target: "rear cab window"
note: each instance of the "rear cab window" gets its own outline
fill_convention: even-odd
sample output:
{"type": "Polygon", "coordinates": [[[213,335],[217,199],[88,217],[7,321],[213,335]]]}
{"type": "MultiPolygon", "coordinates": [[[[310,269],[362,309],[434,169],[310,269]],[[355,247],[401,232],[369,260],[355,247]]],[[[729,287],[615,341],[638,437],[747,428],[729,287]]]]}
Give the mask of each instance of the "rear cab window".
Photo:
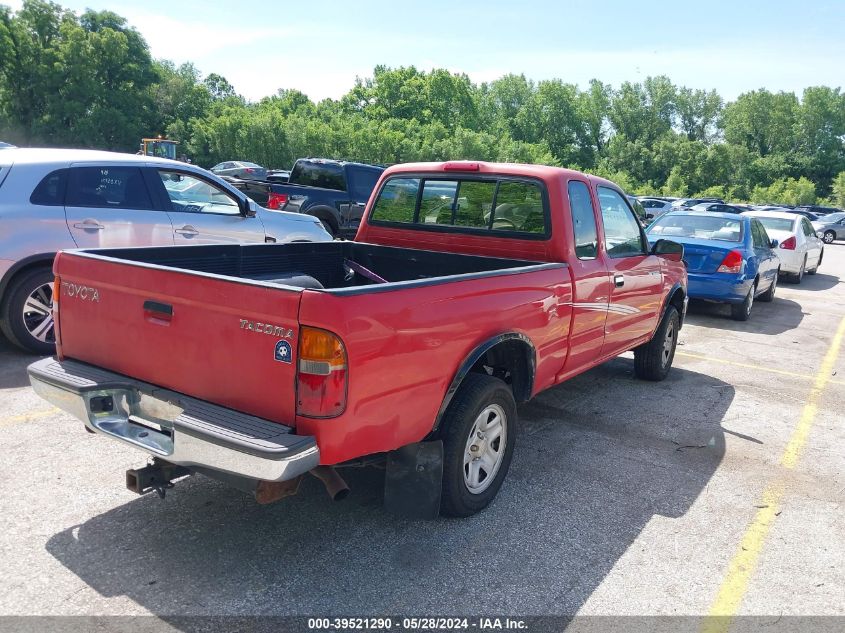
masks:
{"type": "Polygon", "coordinates": [[[296,161],[288,182],[295,184],[341,191],[347,191],[346,180],[343,167],[339,164],[308,161],[296,161]]]}
{"type": "Polygon", "coordinates": [[[543,239],[551,234],[547,196],[540,182],[525,178],[498,177],[494,175],[479,177],[413,177],[397,175],[388,179],[379,192],[367,223],[375,225],[401,225],[407,228],[454,232],[487,233],[495,232],[497,236],[527,239],[543,239]]]}

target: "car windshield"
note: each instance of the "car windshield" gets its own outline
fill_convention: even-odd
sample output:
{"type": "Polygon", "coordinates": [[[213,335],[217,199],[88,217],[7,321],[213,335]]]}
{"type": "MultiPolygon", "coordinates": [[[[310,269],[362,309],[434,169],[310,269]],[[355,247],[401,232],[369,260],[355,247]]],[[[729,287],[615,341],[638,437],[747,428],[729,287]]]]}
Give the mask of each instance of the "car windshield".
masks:
{"type": "Polygon", "coordinates": [[[646,231],[649,236],[653,235],[663,237],[686,237],[733,242],[741,242],[743,236],[742,223],[739,219],[725,218],[714,216],[683,214],[672,213],[664,216],[654,222],[646,231]]]}
{"type": "Polygon", "coordinates": [[[758,220],[762,223],[764,227],[768,230],[792,232],[793,228],[794,220],[790,218],[782,218],[764,217],[756,216],[758,220]]]}
{"type": "Polygon", "coordinates": [[[242,162],[240,163],[243,167],[252,168],[261,168],[261,166],[257,164],[250,162],[242,162]]]}
{"type": "Polygon", "coordinates": [[[841,212],[837,213],[833,213],[823,217],[821,221],[826,223],[833,222],[837,222],[841,220],[845,219],[845,212],[841,212]]]}

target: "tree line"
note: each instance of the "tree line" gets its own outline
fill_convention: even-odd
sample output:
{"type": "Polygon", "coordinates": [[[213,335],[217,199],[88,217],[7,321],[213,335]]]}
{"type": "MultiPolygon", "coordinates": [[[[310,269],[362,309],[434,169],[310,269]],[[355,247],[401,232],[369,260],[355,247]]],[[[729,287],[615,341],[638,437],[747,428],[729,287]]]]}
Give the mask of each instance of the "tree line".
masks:
{"type": "Polygon", "coordinates": [[[45,0],[26,0],[18,12],[0,4],[0,138],[16,144],[85,147],[135,152],[142,136],[161,134],[180,142],[180,151],[205,167],[224,160],[247,160],[271,167],[290,167],[298,156],[334,157],[379,163],[457,159],[539,163],[576,168],[610,178],[632,193],[684,196],[707,195],[754,202],[811,203],[825,200],[845,207],[845,96],[838,87],[810,86],[800,94],[753,89],[726,103],[717,92],[679,87],[663,75],[615,87],[595,79],[583,88],[559,79],[535,81],[514,73],[488,83],[474,84],[467,76],[441,69],[377,66],[370,78],[359,78],[343,97],[315,102],[294,88],[254,102],[245,101],[225,78],[215,73],[204,76],[192,65],[153,59],[143,36],[115,12],[88,10],[79,15],[45,0]]]}

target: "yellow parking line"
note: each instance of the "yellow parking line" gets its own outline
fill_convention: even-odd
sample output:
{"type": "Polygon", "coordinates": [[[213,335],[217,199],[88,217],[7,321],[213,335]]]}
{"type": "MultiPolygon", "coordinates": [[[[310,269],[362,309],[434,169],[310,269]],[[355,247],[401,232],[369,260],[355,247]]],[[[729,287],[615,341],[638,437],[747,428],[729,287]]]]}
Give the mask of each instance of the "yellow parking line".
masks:
{"type": "Polygon", "coordinates": [[[28,413],[2,418],[0,418],[0,427],[13,424],[20,422],[27,422],[53,415],[61,411],[57,408],[54,407],[49,409],[33,411],[28,413]]]}
{"type": "MultiPolygon", "coordinates": [[[[779,511],[783,490],[783,482],[780,478],[765,489],[760,505],[760,509],[744,534],[738,550],[730,562],[726,576],[710,609],[708,618],[702,630],[707,633],[726,633],[742,602],[769,532],[779,511]]],[[[817,404],[826,385],[831,382],[830,376],[839,354],[845,334],[845,318],[843,318],[823,359],[798,424],[784,450],[781,460],[782,467],[792,470],[797,464],[800,452],[807,440],[818,410],[817,404]]]]}
{"type": "MultiPolygon", "coordinates": [[[[791,377],[811,380],[815,380],[819,377],[817,376],[784,370],[734,361],[726,359],[716,358],[694,353],[676,351],[676,356],[686,357],[715,363],[735,366],[765,372],[783,375],[791,377]]],[[[830,374],[828,374],[828,383],[845,385],[845,381],[830,378],[830,374]]]]}

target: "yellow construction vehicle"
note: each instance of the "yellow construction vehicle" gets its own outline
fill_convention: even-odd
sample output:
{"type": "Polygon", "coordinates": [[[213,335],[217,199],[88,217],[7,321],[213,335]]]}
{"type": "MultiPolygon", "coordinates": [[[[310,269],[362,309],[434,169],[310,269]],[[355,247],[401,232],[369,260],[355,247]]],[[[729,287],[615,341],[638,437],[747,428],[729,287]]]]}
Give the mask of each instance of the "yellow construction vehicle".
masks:
{"type": "Polygon", "coordinates": [[[157,138],[143,138],[141,141],[139,154],[177,160],[176,149],[177,142],[159,137],[157,138]]]}

